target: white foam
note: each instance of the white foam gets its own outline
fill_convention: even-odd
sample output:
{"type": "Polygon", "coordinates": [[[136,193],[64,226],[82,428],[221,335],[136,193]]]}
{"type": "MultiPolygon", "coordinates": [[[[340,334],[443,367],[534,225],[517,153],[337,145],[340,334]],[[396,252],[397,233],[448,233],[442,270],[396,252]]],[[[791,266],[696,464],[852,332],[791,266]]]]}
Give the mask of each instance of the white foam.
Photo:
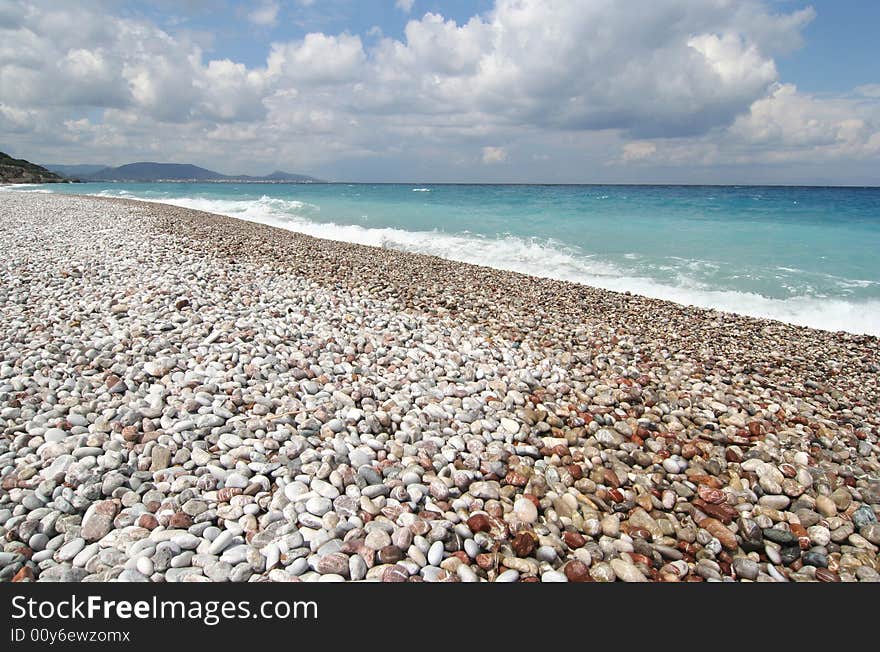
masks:
{"type": "Polygon", "coordinates": [[[34,187],[33,184],[0,184],[0,190],[6,191],[25,192],[33,193],[52,194],[52,191],[48,189],[38,187],[34,187]]]}
{"type": "Polygon", "coordinates": [[[542,277],[575,282],[616,291],[627,291],[648,297],[673,301],[677,303],[778,320],[793,324],[828,330],[880,335],[880,300],[853,301],[804,295],[783,299],[776,299],[749,292],[714,290],[682,274],[677,277],[677,285],[661,283],[649,278],[628,274],[613,264],[570,249],[562,243],[511,236],[492,238],[471,234],[450,234],[437,231],[410,231],[393,228],[367,228],[362,226],[317,222],[309,219],[308,215],[320,210],[318,206],[298,201],[264,196],[257,200],[234,200],[181,197],[150,200],[234,217],[275,226],[325,239],[363,244],[429,255],[542,277]]]}
{"type": "Polygon", "coordinates": [[[413,188],[412,191],[415,192],[431,192],[431,189],[429,188],[413,188]]]}

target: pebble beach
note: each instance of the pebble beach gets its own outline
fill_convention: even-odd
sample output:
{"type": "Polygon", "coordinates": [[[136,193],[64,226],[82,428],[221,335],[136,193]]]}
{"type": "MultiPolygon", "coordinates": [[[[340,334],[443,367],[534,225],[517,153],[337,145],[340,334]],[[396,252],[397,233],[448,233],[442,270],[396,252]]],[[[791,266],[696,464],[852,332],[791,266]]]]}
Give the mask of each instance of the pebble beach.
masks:
{"type": "Polygon", "coordinates": [[[875,582],[880,580],[880,341],[877,337],[815,330],[386,249],[323,240],[267,226],[176,207],[127,200],[4,191],[0,201],[0,581],[133,582],[615,582],[875,582]]]}

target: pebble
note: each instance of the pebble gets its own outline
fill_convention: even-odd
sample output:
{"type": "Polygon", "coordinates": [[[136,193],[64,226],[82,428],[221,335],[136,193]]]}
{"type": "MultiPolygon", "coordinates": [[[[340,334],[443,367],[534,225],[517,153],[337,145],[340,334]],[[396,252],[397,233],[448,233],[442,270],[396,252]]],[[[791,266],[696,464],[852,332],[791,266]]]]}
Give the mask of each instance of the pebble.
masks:
{"type": "Polygon", "coordinates": [[[759,566],[757,562],[745,557],[735,557],[733,561],[733,568],[737,576],[746,579],[754,581],[758,577],[759,571],[759,566]]]}
{"type": "Polygon", "coordinates": [[[430,547],[427,553],[427,560],[429,564],[436,566],[440,564],[444,556],[444,546],[442,541],[435,541],[430,547]]]}
{"type": "Polygon", "coordinates": [[[684,581],[877,581],[880,493],[874,483],[880,426],[872,339],[705,311],[553,281],[322,240],[178,208],[9,191],[0,203],[0,273],[0,432],[0,526],[4,540],[2,580],[26,567],[37,581],[344,581],[684,581]]]}
{"type": "Polygon", "coordinates": [[[518,582],[520,575],[518,571],[513,569],[509,569],[499,574],[494,581],[501,583],[507,583],[518,582]]]}
{"type": "Polygon", "coordinates": [[[530,524],[534,523],[538,517],[538,513],[537,509],[532,501],[524,498],[518,498],[514,504],[513,511],[522,523],[530,524]]]}
{"type": "Polygon", "coordinates": [[[551,571],[553,570],[544,572],[541,576],[541,583],[564,583],[569,581],[565,574],[558,571],[551,571]]]}
{"type": "Polygon", "coordinates": [[[621,559],[614,559],[609,562],[616,577],[624,582],[644,582],[648,581],[640,570],[636,566],[621,559]]]}

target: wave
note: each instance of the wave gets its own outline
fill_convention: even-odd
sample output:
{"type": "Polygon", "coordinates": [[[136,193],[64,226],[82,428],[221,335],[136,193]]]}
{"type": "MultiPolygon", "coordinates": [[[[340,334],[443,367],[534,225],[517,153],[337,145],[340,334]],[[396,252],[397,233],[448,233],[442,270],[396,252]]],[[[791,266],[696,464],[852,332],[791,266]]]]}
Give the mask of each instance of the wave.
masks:
{"type": "MultiPolygon", "coordinates": [[[[541,277],[573,282],[621,292],[627,291],[647,297],[668,300],[681,304],[770,319],[827,330],[880,335],[880,300],[872,299],[853,301],[805,294],[782,299],[765,297],[757,293],[715,289],[684,274],[677,274],[675,283],[664,283],[576,250],[554,240],[507,235],[495,237],[438,231],[412,231],[396,228],[373,228],[315,220],[321,207],[306,202],[264,196],[256,200],[222,199],[188,197],[140,198],[146,200],[210,212],[274,226],[325,239],[375,246],[428,255],[541,277]]],[[[704,266],[708,261],[695,261],[704,266]]]]}
{"type": "Polygon", "coordinates": [[[431,192],[431,189],[429,188],[413,188],[412,191],[415,192],[431,192]]]}
{"type": "Polygon", "coordinates": [[[4,191],[27,192],[32,193],[53,194],[53,191],[40,187],[36,187],[32,184],[0,184],[0,191],[4,191]]]}

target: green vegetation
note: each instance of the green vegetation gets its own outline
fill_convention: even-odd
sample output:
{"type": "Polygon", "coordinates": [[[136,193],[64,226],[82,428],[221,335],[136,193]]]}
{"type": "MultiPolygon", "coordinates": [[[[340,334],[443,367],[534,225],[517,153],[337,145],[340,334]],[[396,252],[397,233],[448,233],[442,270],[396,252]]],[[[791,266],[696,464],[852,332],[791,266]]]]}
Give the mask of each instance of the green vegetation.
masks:
{"type": "Polygon", "coordinates": [[[66,182],[71,181],[42,167],[23,159],[15,159],[0,151],[0,183],[49,183],[66,182]]]}

